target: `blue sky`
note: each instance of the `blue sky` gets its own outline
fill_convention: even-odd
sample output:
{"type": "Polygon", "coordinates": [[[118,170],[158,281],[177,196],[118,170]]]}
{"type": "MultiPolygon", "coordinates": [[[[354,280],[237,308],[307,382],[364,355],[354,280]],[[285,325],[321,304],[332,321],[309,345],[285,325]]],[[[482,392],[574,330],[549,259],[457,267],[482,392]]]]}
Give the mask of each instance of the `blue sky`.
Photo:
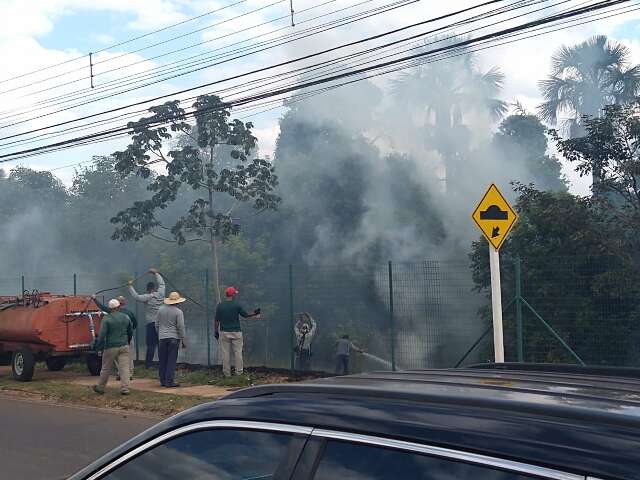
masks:
{"type": "MultiPolygon", "coordinates": [[[[5,60],[5,69],[0,74],[0,80],[101,49],[120,41],[152,31],[235,2],[231,1],[180,0],[37,0],[1,0],[0,52],[5,60]]],[[[90,113],[204,83],[303,54],[331,44],[337,44],[443,13],[476,4],[477,0],[454,0],[446,2],[423,0],[418,4],[398,9],[381,17],[361,22],[341,31],[330,32],[319,38],[288,45],[161,84],[35,122],[10,128],[13,134],[28,127],[44,126],[47,122],[68,120],[90,113]]],[[[499,66],[507,76],[503,97],[507,101],[519,100],[532,111],[539,101],[537,83],[548,71],[549,58],[559,45],[579,42],[596,33],[606,34],[631,46],[635,62],[640,63],[640,44],[637,39],[640,22],[635,11],[629,15],[492,50],[481,55],[482,67],[499,66]]],[[[242,4],[127,45],[99,54],[96,61],[107,60],[104,64],[96,66],[96,73],[118,66],[147,59],[151,56],[256,25],[289,13],[289,3],[284,2],[235,20],[229,20],[236,16],[272,4],[274,0],[248,0],[242,4]],[[217,22],[225,23],[167,44],[116,60],[112,58],[137,48],[217,22]]],[[[52,169],[90,159],[92,154],[108,154],[124,145],[123,140],[105,143],[21,161],[21,163],[36,168],[52,169]]],[[[239,34],[126,70],[131,75],[157,65],[227,45],[259,33],[265,34],[287,24],[285,20],[239,34]]],[[[282,109],[253,117],[262,152],[272,154],[278,131],[278,119],[282,109]]],[[[0,110],[28,106],[31,101],[46,99],[52,95],[87,87],[88,80],[31,97],[19,98],[34,89],[23,89],[11,94],[0,94],[3,106],[0,110]]],[[[298,16],[298,22],[315,15],[355,4],[356,0],[337,0],[330,5],[298,16]]],[[[88,58],[67,64],[64,68],[86,66],[86,70],[64,77],[63,81],[88,75],[88,58]]],[[[573,191],[586,194],[586,183],[575,176],[567,166],[566,171],[573,183],[573,191]]],[[[317,5],[323,0],[293,0],[296,12],[317,5]]],[[[73,168],[54,170],[67,183],[73,174],[73,168]]],[[[97,85],[108,81],[114,74],[106,74],[96,78],[97,85]]],[[[386,3],[381,0],[371,0],[370,4],[358,9],[362,10],[386,3]]],[[[21,81],[0,83],[0,91],[7,86],[21,86],[21,81]]],[[[52,83],[42,82],[37,88],[47,87],[52,83]]],[[[28,78],[38,80],[44,77],[36,75],[28,78]]],[[[54,69],[45,74],[65,71],[54,69]]]]}

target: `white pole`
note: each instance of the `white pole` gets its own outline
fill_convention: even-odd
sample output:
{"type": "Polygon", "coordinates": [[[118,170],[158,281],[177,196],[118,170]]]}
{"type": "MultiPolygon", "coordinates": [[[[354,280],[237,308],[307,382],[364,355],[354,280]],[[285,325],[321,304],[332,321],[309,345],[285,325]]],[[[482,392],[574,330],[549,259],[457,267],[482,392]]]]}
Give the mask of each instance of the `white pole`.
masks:
{"type": "Polygon", "coordinates": [[[500,271],[499,252],[489,244],[490,267],[491,275],[491,289],[492,307],[495,359],[495,363],[504,363],[504,358],[503,326],[502,317],[501,286],[500,283],[500,271]]]}

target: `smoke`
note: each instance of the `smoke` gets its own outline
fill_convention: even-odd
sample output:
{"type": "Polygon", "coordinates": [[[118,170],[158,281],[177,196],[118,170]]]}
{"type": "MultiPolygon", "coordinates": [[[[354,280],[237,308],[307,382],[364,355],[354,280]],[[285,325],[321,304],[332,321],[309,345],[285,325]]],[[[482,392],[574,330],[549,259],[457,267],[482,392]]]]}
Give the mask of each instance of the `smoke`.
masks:
{"type": "MultiPolygon", "coordinates": [[[[364,81],[291,106],[283,118],[274,159],[281,184],[283,220],[278,226],[274,241],[276,251],[283,262],[303,262],[311,266],[342,265],[341,279],[360,275],[364,268],[372,278],[378,311],[364,321],[386,337],[390,309],[387,261],[393,261],[395,315],[398,349],[395,356],[402,367],[452,365],[484,328],[476,314],[485,299],[475,292],[468,264],[469,244],[479,236],[470,216],[489,183],[496,183],[507,197],[514,201],[509,182],[535,183],[539,188],[563,188],[557,160],[547,157],[543,127],[534,116],[519,114],[517,122],[508,122],[496,133],[500,113],[505,114],[508,106],[498,99],[502,76],[494,69],[482,75],[475,63],[463,60],[437,64],[421,72],[410,72],[383,86],[364,81]],[[542,139],[542,147],[526,144],[526,138],[542,139]]],[[[375,355],[389,359],[388,342],[374,341],[375,355]]],[[[365,297],[368,292],[349,292],[350,297],[365,297]]],[[[317,316],[336,316],[328,308],[317,316]]]]}

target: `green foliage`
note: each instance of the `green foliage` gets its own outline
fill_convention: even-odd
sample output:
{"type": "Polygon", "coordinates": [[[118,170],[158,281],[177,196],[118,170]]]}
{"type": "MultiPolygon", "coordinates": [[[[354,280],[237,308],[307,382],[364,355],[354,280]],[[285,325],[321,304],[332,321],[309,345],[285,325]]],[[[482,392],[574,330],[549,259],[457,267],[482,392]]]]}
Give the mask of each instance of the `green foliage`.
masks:
{"type": "Polygon", "coordinates": [[[640,104],[637,99],[634,103],[624,106],[617,105],[605,107],[601,117],[585,119],[585,137],[566,140],[561,139],[557,132],[551,132],[558,148],[565,158],[574,164],[577,172],[581,175],[595,174],[597,180],[592,187],[594,195],[601,204],[601,208],[606,209],[614,221],[618,221],[625,224],[629,233],[626,237],[630,240],[637,240],[637,230],[640,226],[640,120],[638,116],[640,104]]]}
{"type": "Polygon", "coordinates": [[[493,139],[493,145],[503,164],[507,168],[515,162],[522,162],[529,173],[528,178],[519,177],[519,181],[523,183],[533,183],[539,188],[544,190],[567,191],[567,182],[561,172],[561,164],[557,157],[547,155],[547,144],[546,129],[537,116],[522,112],[505,118],[500,125],[493,139]]]}
{"type": "MultiPolygon", "coordinates": [[[[631,249],[625,238],[624,226],[611,220],[607,212],[591,199],[577,197],[563,192],[542,192],[526,185],[516,185],[518,222],[501,250],[503,306],[515,296],[514,265],[518,257],[522,259],[522,295],[536,310],[584,360],[590,363],[626,364],[636,356],[635,339],[640,332],[638,327],[640,290],[638,271],[630,256],[631,249]]],[[[533,315],[525,307],[525,361],[572,361],[568,354],[533,315]]],[[[479,290],[488,292],[490,280],[486,240],[473,243],[470,257],[475,285],[479,290]]],[[[514,307],[505,312],[506,343],[507,357],[515,360],[515,324],[514,307]]],[[[490,311],[483,311],[485,318],[489,321],[490,311]]]]}
{"type": "Polygon", "coordinates": [[[187,113],[176,100],[150,108],[152,115],[127,124],[132,129],[131,142],[124,151],[115,152],[116,170],[124,177],[131,174],[152,179],[147,189],[153,193],[149,199],[134,202],[133,206],[120,211],[112,220],[116,227],[112,238],[123,240],[138,240],[159,230],[165,230],[180,244],[214,236],[224,240],[239,233],[240,225],[235,222],[228,208],[214,210],[214,194],[223,194],[225,200],[251,203],[254,209],[261,211],[276,208],[280,198],[273,192],[278,183],[274,168],[270,162],[259,158],[249,159],[251,152],[256,148],[257,140],[251,133],[252,124],[230,119],[230,111],[218,96],[199,96],[193,106],[195,113],[195,137],[190,126],[185,120],[187,113]],[[195,196],[190,206],[175,219],[166,227],[158,214],[175,202],[184,190],[195,196]],[[183,144],[165,153],[164,148],[177,134],[192,138],[192,144],[183,144]],[[156,164],[164,165],[166,172],[153,174],[152,167],[156,164]],[[228,158],[220,158],[225,152],[228,158]],[[224,146],[231,147],[226,152],[224,146]],[[205,192],[200,196],[195,192],[205,192]]]}

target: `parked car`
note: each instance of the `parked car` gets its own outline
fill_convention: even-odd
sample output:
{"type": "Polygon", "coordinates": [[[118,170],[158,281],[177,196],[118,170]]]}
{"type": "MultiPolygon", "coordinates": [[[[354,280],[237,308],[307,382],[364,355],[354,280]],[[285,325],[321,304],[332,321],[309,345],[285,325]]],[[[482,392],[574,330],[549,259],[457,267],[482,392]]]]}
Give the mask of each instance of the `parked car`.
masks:
{"type": "Polygon", "coordinates": [[[501,364],[458,369],[375,373],[326,379],[303,383],[259,386],[237,391],[216,402],[201,405],[169,419],[132,439],[70,478],[74,480],[189,479],[341,479],[518,480],[541,479],[568,480],[640,479],[640,370],[536,365],[501,364]]]}

